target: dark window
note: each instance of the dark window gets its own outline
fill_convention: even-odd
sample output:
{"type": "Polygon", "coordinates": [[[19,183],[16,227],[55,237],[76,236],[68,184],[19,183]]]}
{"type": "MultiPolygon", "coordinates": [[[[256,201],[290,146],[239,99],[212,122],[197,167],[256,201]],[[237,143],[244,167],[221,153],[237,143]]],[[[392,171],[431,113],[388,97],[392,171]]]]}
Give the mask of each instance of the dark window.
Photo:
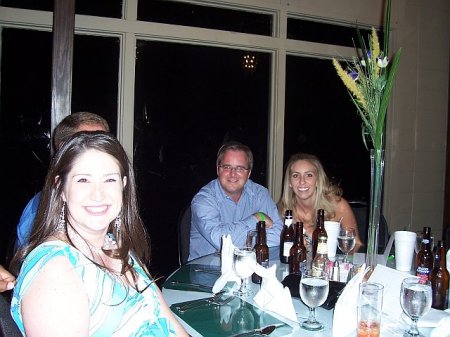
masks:
{"type": "MultiPolygon", "coordinates": [[[[290,39],[336,45],[351,47],[355,46],[359,47],[359,44],[355,26],[345,26],[309,20],[293,18],[288,18],[287,38],[290,39]]],[[[364,38],[367,38],[368,30],[360,28],[361,33],[364,38]]]]}
{"type": "Polygon", "coordinates": [[[72,111],[87,111],[99,114],[108,121],[112,133],[117,134],[118,87],[119,87],[118,81],[120,46],[118,38],[81,35],[75,35],[74,42],[74,52],[72,82],[72,111]]]}
{"type": "MultiPolygon", "coordinates": [[[[0,157],[8,164],[0,165],[0,175],[5,178],[1,197],[0,217],[2,221],[2,233],[0,237],[0,263],[4,264],[13,247],[16,227],[23,209],[30,198],[42,189],[50,158],[51,96],[52,34],[48,32],[5,28],[2,31],[0,113],[0,157]]],[[[72,94],[72,111],[91,111],[97,113],[107,119],[114,134],[117,129],[117,104],[119,45],[117,38],[107,38],[91,36],[76,36],[74,43],[74,64],[72,94]]]]}
{"type": "MultiPolygon", "coordinates": [[[[118,18],[122,18],[122,6],[123,0],[75,0],[75,13],[78,14],[118,18]]],[[[0,0],[0,4],[1,6],[34,10],[53,11],[54,4],[54,0],[0,0]]]]}
{"type": "Polygon", "coordinates": [[[286,163],[291,155],[298,152],[304,152],[317,155],[321,160],[330,178],[343,188],[344,196],[348,199],[369,200],[370,170],[369,152],[365,148],[361,136],[361,122],[356,110],[344,86],[338,77],[330,60],[293,56],[287,56],[286,106],[284,148],[284,162],[286,163]]]}
{"type": "Polygon", "coordinates": [[[251,178],[258,183],[266,185],[270,74],[270,53],[253,53],[257,61],[256,70],[244,68],[244,56],[250,54],[245,51],[214,47],[197,46],[171,43],[138,41],[138,50],[136,70],[135,123],[134,140],[134,162],[141,199],[142,215],[152,238],[153,258],[151,267],[161,273],[168,272],[177,265],[176,224],[180,211],[191,202],[192,197],[203,186],[216,177],[216,153],[222,143],[229,140],[237,140],[249,145],[254,153],[255,163],[251,178]]]}
{"type": "Polygon", "coordinates": [[[272,15],[266,14],[256,13],[240,10],[211,7],[163,0],[152,0],[142,1],[138,1],[138,20],[181,25],[214,29],[271,36],[272,32],[272,15]]]}

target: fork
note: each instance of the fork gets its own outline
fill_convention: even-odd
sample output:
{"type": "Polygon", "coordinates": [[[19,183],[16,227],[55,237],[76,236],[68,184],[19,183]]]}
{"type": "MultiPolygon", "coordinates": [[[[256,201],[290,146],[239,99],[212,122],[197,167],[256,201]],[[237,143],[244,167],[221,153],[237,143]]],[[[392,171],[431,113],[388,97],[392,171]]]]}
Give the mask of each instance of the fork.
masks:
{"type": "Polygon", "coordinates": [[[235,296],[229,296],[223,299],[220,298],[222,294],[217,293],[219,294],[214,295],[213,297],[200,300],[193,302],[177,307],[176,307],[180,313],[184,313],[188,310],[200,307],[204,305],[209,305],[211,304],[219,306],[225,305],[232,301],[234,297],[235,296]]]}

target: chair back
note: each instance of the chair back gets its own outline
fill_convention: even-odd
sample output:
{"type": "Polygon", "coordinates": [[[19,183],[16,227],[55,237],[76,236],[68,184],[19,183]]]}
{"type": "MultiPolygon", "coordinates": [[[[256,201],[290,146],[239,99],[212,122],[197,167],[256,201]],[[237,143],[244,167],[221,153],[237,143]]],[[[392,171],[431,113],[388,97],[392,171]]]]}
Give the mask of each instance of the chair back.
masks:
{"type": "Polygon", "coordinates": [[[187,263],[189,257],[190,241],[191,217],[191,208],[188,204],[180,213],[178,224],[178,240],[179,262],[180,266],[181,266],[187,263]]]}
{"type": "Polygon", "coordinates": [[[9,337],[21,337],[22,334],[16,324],[11,315],[10,310],[10,304],[8,300],[2,295],[0,295],[0,336],[9,337]]]}
{"type": "MultiPolygon", "coordinates": [[[[357,200],[348,201],[351,207],[356,219],[358,227],[359,235],[362,243],[366,243],[368,238],[369,211],[369,206],[365,201],[357,200]]],[[[383,214],[380,214],[379,227],[379,232],[378,236],[379,248],[385,248],[389,240],[389,236],[388,227],[386,219],[383,214]]]]}

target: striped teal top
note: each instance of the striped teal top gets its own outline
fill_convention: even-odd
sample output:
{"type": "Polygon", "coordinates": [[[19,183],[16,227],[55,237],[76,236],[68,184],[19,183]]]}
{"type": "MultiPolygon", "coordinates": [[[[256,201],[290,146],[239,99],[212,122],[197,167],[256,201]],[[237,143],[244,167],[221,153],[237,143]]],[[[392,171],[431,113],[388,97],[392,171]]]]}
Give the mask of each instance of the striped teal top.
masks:
{"type": "Polygon", "coordinates": [[[75,248],[62,241],[51,241],[42,244],[35,248],[26,258],[23,264],[15,285],[11,307],[11,311],[13,318],[24,335],[25,331],[20,308],[22,298],[38,273],[49,261],[58,256],[63,256],[67,257],[83,283],[89,300],[90,320],[89,335],[98,337],[109,336],[175,336],[174,328],[167,319],[160,316],[160,306],[156,291],[156,285],[145,273],[141,267],[133,260],[135,269],[139,277],[137,284],[139,290],[146,289],[141,293],[117,280],[117,277],[97,266],[75,248]]]}

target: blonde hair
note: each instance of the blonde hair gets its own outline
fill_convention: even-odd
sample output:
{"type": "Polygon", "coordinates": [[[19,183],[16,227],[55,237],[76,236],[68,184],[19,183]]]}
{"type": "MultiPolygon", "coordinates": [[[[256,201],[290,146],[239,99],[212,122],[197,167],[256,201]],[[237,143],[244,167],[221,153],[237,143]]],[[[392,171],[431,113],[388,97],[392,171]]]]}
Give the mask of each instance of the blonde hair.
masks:
{"type": "Polygon", "coordinates": [[[313,225],[316,221],[317,213],[317,209],[324,209],[325,213],[325,219],[333,219],[335,215],[335,202],[341,199],[342,194],[342,190],[339,186],[335,185],[330,182],[320,161],[315,155],[304,153],[298,153],[293,155],[292,155],[286,165],[283,182],[283,190],[280,199],[277,204],[280,215],[283,217],[287,209],[295,210],[296,200],[294,191],[290,186],[290,179],[292,167],[297,161],[304,160],[310,162],[315,168],[317,176],[316,195],[314,206],[315,213],[314,211],[313,225]]]}

